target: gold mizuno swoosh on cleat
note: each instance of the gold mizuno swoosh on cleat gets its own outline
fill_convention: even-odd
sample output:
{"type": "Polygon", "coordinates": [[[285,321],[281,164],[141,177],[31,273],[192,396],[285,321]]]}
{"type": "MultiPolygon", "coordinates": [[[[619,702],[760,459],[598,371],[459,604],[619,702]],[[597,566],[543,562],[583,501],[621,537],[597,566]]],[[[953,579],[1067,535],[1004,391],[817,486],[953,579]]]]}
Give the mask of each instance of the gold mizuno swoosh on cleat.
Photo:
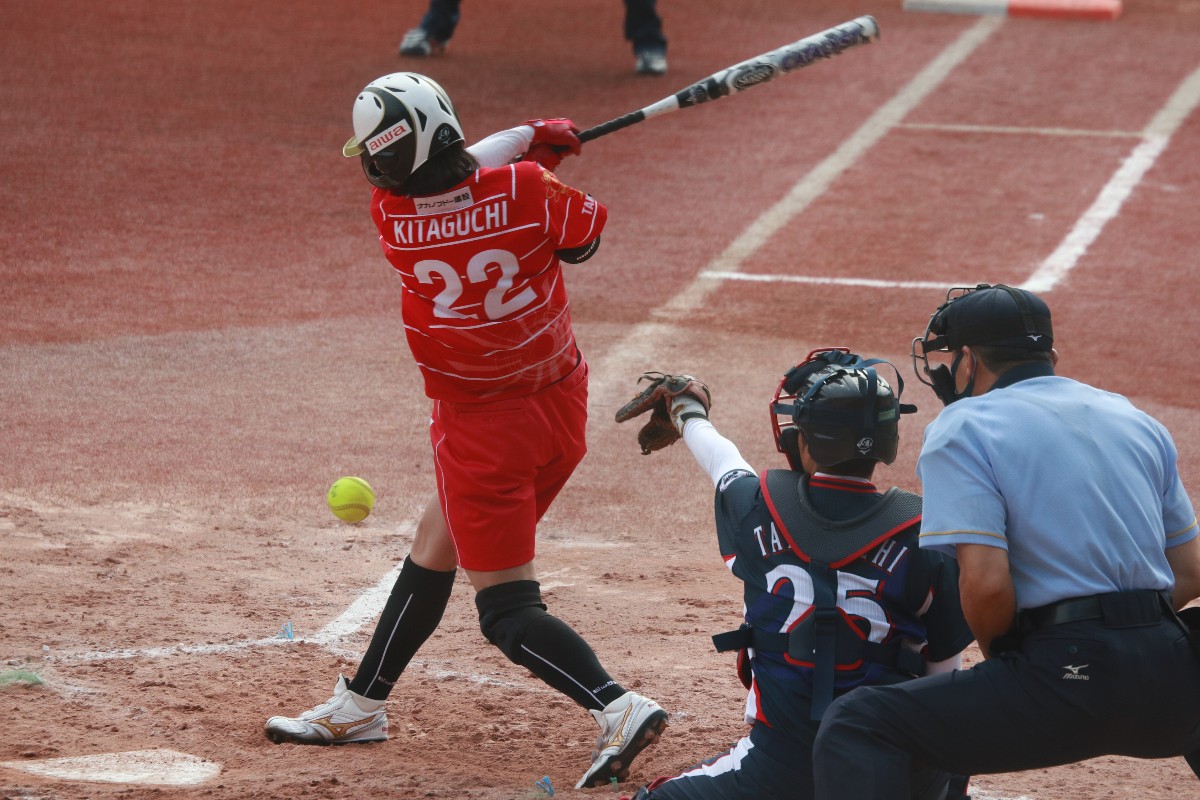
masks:
{"type": "Polygon", "coordinates": [[[369,725],[378,720],[378,714],[368,719],[360,721],[340,724],[331,722],[331,716],[312,720],[310,724],[319,725],[328,730],[335,738],[339,738],[356,729],[369,725]]]}
{"type": "Polygon", "coordinates": [[[627,707],[618,726],[616,735],[608,741],[605,748],[615,746],[619,749],[623,745],[625,738],[624,727],[628,720],[633,710],[633,704],[627,707]]]}

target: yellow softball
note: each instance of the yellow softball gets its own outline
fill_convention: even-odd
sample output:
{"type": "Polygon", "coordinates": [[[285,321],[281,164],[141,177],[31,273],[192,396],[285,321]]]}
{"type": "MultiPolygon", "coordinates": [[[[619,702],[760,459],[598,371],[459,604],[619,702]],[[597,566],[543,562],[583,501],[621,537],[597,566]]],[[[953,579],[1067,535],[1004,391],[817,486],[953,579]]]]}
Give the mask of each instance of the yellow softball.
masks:
{"type": "Polygon", "coordinates": [[[362,521],[372,512],[375,499],[374,493],[368,482],[360,477],[341,477],[332,484],[327,493],[327,504],[334,515],[341,520],[353,523],[362,521]]]}

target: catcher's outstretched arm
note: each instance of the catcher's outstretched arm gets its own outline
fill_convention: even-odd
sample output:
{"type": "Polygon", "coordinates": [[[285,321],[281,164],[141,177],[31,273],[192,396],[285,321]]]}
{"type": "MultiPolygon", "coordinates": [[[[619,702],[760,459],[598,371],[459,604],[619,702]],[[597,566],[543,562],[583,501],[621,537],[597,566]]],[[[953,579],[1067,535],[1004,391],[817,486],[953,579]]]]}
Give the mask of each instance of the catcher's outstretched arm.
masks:
{"type": "Polygon", "coordinates": [[[722,478],[729,473],[738,470],[742,470],[755,474],[750,464],[744,460],[735,444],[717,431],[709,420],[697,418],[686,421],[683,430],[683,438],[701,469],[708,474],[715,487],[719,485],[722,478]]]}

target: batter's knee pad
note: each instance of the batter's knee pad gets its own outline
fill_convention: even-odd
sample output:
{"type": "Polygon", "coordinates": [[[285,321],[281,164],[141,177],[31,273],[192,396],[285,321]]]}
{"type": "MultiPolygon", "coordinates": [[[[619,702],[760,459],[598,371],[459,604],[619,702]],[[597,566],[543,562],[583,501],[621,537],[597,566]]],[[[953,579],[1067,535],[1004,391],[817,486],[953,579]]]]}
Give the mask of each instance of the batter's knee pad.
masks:
{"type": "Polygon", "coordinates": [[[548,616],[546,606],[541,602],[540,584],[532,579],[505,583],[486,588],[477,593],[475,600],[480,619],[481,631],[491,644],[497,646],[512,662],[519,663],[520,647],[526,628],[540,618],[548,616]]]}

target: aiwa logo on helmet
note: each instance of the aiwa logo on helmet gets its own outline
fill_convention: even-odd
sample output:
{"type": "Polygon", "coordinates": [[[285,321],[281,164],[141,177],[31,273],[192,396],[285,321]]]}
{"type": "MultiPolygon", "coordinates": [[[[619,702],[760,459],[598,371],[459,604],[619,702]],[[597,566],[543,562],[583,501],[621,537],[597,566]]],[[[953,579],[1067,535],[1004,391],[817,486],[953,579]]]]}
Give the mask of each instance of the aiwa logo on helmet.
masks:
{"type": "Polygon", "coordinates": [[[371,138],[367,140],[366,145],[367,152],[373,154],[389,146],[398,140],[412,133],[412,129],[405,120],[400,120],[399,122],[371,138]]]}

